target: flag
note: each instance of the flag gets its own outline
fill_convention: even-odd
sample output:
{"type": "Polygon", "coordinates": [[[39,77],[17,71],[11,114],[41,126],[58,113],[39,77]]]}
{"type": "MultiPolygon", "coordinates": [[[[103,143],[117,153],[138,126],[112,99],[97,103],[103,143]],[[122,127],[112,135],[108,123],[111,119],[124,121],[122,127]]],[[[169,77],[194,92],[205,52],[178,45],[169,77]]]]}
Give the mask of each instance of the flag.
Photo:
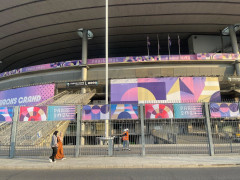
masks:
{"type": "Polygon", "coordinates": [[[149,36],[147,36],[147,43],[148,49],[150,47],[150,43],[149,36]]]}
{"type": "Polygon", "coordinates": [[[168,36],[168,41],[169,49],[171,46],[171,40],[169,34],[168,36]]]}
{"type": "Polygon", "coordinates": [[[170,59],[170,53],[171,41],[169,34],[168,35],[168,45],[169,57],[169,61],[170,59]]]}
{"type": "Polygon", "coordinates": [[[160,50],[159,37],[157,33],[157,37],[158,47],[158,56],[160,53],[159,52],[160,50]]]}
{"type": "Polygon", "coordinates": [[[179,52],[179,56],[181,54],[180,47],[180,38],[178,34],[178,42],[179,52]]]}
{"type": "Polygon", "coordinates": [[[149,57],[149,53],[150,43],[149,36],[147,36],[147,47],[148,55],[149,57]]]}

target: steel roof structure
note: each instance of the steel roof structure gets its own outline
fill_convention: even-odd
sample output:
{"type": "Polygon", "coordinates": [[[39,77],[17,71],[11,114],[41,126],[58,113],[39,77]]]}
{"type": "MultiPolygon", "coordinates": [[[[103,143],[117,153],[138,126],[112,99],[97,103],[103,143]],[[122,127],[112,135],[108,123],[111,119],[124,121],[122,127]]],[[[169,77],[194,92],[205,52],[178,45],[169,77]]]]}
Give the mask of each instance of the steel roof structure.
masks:
{"type": "MultiPolygon", "coordinates": [[[[88,58],[98,58],[105,57],[105,0],[12,0],[10,1],[2,0],[0,7],[0,61],[2,61],[0,69],[1,72],[23,67],[53,62],[76,59],[81,59],[81,45],[82,41],[77,33],[77,29],[82,28],[91,30],[94,34],[94,38],[88,42],[88,58]]],[[[235,24],[240,22],[240,0],[127,0],[109,0],[109,57],[147,55],[147,48],[146,37],[149,36],[151,44],[150,54],[157,55],[157,33],[159,36],[159,40],[161,48],[160,54],[168,54],[167,45],[168,41],[167,37],[169,33],[172,40],[172,53],[178,54],[177,37],[179,35],[181,39],[181,47],[183,55],[188,53],[188,45],[187,40],[190,35],[196,34],[219,35],[221,30],[230,25],[235,24]]]]}

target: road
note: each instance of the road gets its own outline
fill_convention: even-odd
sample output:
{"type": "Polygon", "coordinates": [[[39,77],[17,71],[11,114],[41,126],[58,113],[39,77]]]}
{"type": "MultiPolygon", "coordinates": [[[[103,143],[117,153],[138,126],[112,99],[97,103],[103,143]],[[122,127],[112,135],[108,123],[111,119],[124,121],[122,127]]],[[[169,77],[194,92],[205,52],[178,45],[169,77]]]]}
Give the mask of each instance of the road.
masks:
{"type": "Polygon", "coordinates": [[[129,180],[211,180],[239,180],[240,174],[240,167],[223,167],[219,168],[176,168],[178,169],[173,168],[167,169],[168,168],[156,169],[86,169],[64,170],[0,170],[0,179],[3,180],[50,180],[54,179],[59,180],[80,180],[95,180],[93,179],[102,180],[124,180],[122,179],[129,180]]]}

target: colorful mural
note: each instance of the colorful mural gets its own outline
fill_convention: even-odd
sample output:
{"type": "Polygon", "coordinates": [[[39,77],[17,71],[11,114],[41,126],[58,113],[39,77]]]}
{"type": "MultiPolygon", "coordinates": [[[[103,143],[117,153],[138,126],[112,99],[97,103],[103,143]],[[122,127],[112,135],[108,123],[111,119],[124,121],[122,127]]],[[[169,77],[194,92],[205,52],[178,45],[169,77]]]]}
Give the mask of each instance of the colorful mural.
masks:
{"type": "Polygon", "coordinates": [[[221,102],[219,82],[217,77],[169,77],[165,78],[150,78],[128,79],[111,79],[111,104],[123,104],[128,103],[132,104],[147,103],[166,103],[174,101],[177,102],[196,102],[200,101],[209,102],[221,102]]]}
{"type": "Polygon", "coordinates": [[[109,119],[109,105],[85,105],[84,107],[83,105],[82,114],[82,120],[100,120],[109,119]]]}
{"type": "Polygon", "coordinates": [[[173,118],[173,105],[171,104],[145,104],[145,118],[148,119],[158,119],[173,118]]]}
{"type": "Polygon", "coordinates": [[[240,54],[236,54],[220,53],[200,53],[198,54],[197,55],[197,59],[200,60],[233,60],[240,59],[240,54]]]}
{"type": "Polygon", "coordinates": [[[111,119],[138,119],[138,105],[130,104],[112,104],[111,107],[111,119]]]}
{"type": "Polygon", "coordinates": [[[212,118],[216,118],[231,117],[240,117],[239,110],[239,104],[237,103],[210,103],[210,113],[212,118]]]}
{"type": "Polygon", "coordinates": [[[56,121],[71,120],[75,120],[76,118],[76,113],[75,106],[48,106],[48,121],[56,121]]]}
{"type": "Polygon", "coordinates": [[[174,117],[177,118],[202,118],[203,116],[202,108],[202,104],[200,103],[177,103],[175,104],[174,105],[174,117]]]}
{"type": "Polygon", "coordinates": [[[0,122],[11,122],[13,118],[14,112],[13,111],[13,107],[0,107],[0,122]]]}
{"type": "Polygon", "coordinates": [[[39,107],[20,107],[19,121],[46,121],[47,119],[47,106],[43,106],[39,107]]]}

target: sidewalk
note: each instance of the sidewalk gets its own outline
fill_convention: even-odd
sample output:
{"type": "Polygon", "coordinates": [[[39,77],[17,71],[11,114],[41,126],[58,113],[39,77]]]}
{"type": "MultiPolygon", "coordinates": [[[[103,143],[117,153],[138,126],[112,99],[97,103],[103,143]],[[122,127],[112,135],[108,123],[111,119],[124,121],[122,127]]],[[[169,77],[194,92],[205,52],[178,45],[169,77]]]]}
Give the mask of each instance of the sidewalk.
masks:
{"type": "Polygon", "coordinates": [[[161,156],[150,156],[140,157],[142,156],[134,157],[90,157],[68,158],[65,160],[60,160],[55,163],[50,163],[46,157],[46,159],[40,158],[18,158],[10,159],[6,157],[0,157],[0,169],[62,169],[69,169],[102,168],[183,168],[214,167],[239,166],[240,166],[240,156],[235,155],[227,156],[221,156],[217,155],[213,156],[201,155],[173,155],[161,156]]]}

